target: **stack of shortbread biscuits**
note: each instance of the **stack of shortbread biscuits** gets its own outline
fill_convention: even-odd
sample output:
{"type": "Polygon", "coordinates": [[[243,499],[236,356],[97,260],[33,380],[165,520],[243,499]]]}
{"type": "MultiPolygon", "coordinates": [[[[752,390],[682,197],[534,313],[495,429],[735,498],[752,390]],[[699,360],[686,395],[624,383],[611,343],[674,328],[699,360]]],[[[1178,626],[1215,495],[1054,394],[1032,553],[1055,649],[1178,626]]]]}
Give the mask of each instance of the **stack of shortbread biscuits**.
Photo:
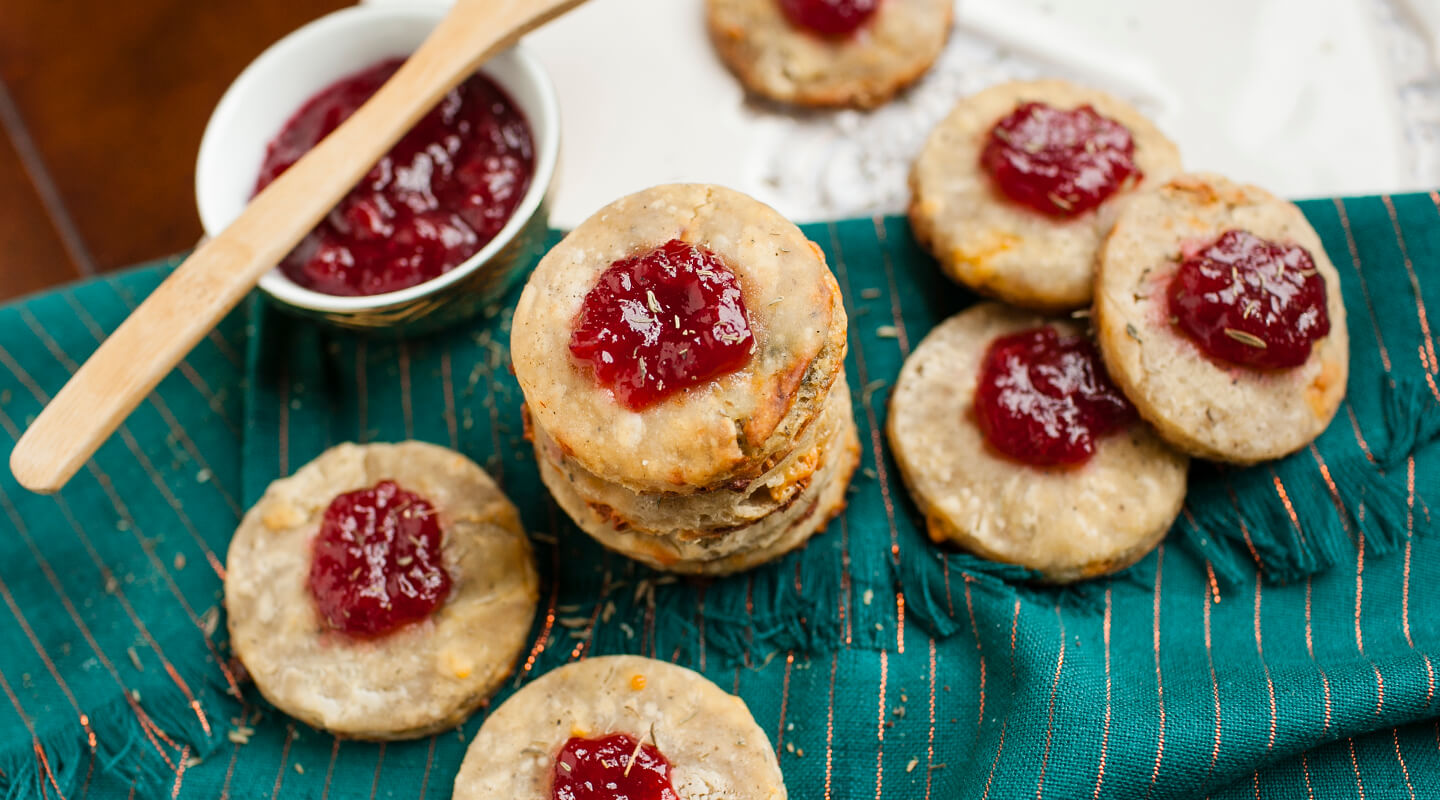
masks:
{"type": "Polygon", "coordinates": [[[859,447],[844,370],[847,320],[840,292],[819,248],[773,209],[732,190],[706,185],[672,185],[653,188],[614,202],[581,225],[546,255],[530,278],[515,312],[511,341],[513,365],[526,402],[527,425],[544,483],[574,522],[608,548],[660,569],[696,574],[728,574],[771,560],[805,543],[844,507],[848,482],[858,463],[859,447]],[[743,296],[755,345],[740,368],[690,387],[638,411],[626,406],[570,353],[570,340],[587,294],[611,265],[678,240],[710,252],[731,270],[743,296]]]}

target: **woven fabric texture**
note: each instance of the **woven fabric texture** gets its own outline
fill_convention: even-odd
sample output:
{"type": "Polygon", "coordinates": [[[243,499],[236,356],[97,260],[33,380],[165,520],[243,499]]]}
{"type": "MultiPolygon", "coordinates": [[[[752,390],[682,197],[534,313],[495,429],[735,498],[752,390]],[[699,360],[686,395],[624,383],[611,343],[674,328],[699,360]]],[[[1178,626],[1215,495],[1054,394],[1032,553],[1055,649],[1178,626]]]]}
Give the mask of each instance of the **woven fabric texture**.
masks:
{"type": "MultiPolygon", "coordinates": [[[[474,326],[412,341],[355,338],[281,316],[253,300],[208,337],[57,497],[34,497],[0,475],[0,795],[8,797],[445,797],[483,711],[454,732],[388,746],[340,740],[292,721],[263,702],[229,658],[220,592],[226,546],[241,512],[271,482],[337,442],[424,439],[457,448],[487,467],[516,502],[533,537],[542,578],[541,608],[525,655],[497,703],[527,680],[569,660],[618,651],[650,655],[694,668],[744,698],[775,745],[793,798],[1420,798],[1440,796],[1440,701],[1435,691],[1440,642],[1440,543],[1429,534],[1440,492],[1440,367],[1429,309],[1440,309],[1440,198],[1409,195],[1302,203],[1341,272],[1353,347],[1348,401],[1317,444],[1284,461],[1243,470],[1195,466],[1186,510],[1161,548],[1125,574],[1063,590],[1033,586],[1025,574],[930,545],[888,453],[883,431],[888,393],[902,361],[928,329],[975,299],[942,278],[899,218],[808,225],[837,274],[851,318],[849,369],[864,452],[846,513],[800,552],[747,574],[710,582],[672,579],[605,552],[576,530],[545,494],[519,423],[519,393],[506,363],[510,300],[474,326]]],[[[173,265],[120,274],[0,308],[0,437],[10,444],[74,369],[173,265]]]]}

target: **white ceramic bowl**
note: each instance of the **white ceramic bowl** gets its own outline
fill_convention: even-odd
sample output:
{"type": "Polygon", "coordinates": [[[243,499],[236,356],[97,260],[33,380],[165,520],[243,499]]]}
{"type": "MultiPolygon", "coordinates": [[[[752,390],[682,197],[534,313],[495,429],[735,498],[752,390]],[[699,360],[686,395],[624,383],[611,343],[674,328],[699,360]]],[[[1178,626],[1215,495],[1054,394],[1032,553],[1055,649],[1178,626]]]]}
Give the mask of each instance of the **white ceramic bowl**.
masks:
{"type": "MultiPolygon", "coordinates": [[[[233,82],[211,115],[202,140],[196,170],[196,201],[204,231],[212,237],[239,216],[251,196],[269,142],[307,99],[342,78],[387,58],[410,55],[445,14],[445,6],[423,4],[363,5],[340,10],[305,25],[268,48],[233,82]]],[[[487,61],[480,71],[504,89],[528,119],[535,147],[535,169],[529,189],[505,227],[483,249],[455,268],[427,282],[395,292],[363,297],[334,296],[302,287],[274,268],[260,280],[260,289],[288,310],[356,329],[397,328],[408,332],[436,327],[464,318],[497,299],[534,263],[543,245],[548,220],[545,200],[555,176],[559,149],[559,117],[555,90],[541,66],[519,45],[487,61]]]]}

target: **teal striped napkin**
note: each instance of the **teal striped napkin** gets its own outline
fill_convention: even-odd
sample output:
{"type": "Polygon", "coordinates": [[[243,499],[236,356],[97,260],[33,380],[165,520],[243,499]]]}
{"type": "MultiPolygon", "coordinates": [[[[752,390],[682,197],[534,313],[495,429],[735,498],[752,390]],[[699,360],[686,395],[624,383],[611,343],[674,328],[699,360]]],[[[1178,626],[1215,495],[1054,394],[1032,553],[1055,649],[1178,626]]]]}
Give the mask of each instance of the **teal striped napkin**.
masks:
{"type": "MultiPolygon", "coordinates": [[[[410,341],[367,340],[316,328],[252,305],[228,319],[150,398],[60,496],[34,497],[0,476],[0,638],[9,645],[0,656],[0,787],[6,796],[273,797],[444,797],[483,712],[452,733],[388,746],[340,740],[292,721],[263,703],[229,659],[219,590],[226,544],[241,511],[270,482],[338,441],[419,438],[458,448],[488,467],[519,506],[534,539],[543,581],[541,611],[513,687],[561,663],[599,653],[634,652],[685,664],[743,696],[776,747],[793,798],[1420,798],[1440,796],[1440,733],[1435,682],[1440,636],[1440,555],[1430,511],[1440,488],[1440,371],[1429,309],[1440,308],[1440,203],[1433,194],[1302,203],[1341,272],[1354,353],[1347,403],[1317,444],[1283,461],[1245,470],[1196,467],[1186,511],[1158,551],[1124,574],[1064,590],[1031,585],[1025,574],[930,545],[885,448],[886,397],[901,362],[927,330],[975,299],[943,279],[898,218],[809,225],[806,232],[825,249],[847,298],[851,321],[850,371],[864,452],[847,513],[802,551],[747,574],[714,581],[673,580],[603,551],[575,529],[544,493],[518,419],[519,392],[507,368],[508,305],[466,329],[410,341]]],[[[0,434],[12,440],[84,357],[167,272],[168,264],[109,277],[0,308],[0,434]]]]}

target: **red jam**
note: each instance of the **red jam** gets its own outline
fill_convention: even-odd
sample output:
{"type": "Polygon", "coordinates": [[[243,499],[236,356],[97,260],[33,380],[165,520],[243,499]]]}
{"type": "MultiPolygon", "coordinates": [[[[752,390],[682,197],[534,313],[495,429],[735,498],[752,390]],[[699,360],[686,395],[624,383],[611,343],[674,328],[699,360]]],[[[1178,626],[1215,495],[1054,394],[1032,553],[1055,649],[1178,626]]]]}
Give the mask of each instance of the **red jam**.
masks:
{"type": "Polygon", "coordinates": [[[979,424],[989,444],[1011,459],[1037,466],[1078,465],[1088,460],[1095,450],[1097,438],[1128,426],[1138,416],[1133,406],[1112,383],[1092,342],[1082,337],[1060,337],[1052,327],[1039,327],[993,340],[983,359],[974,402],[979,424]]]}
{"type": "Polygon", "coordinates": [[[1210,357],[1233,364],[1262,369],[1291,368],[1307,362],[1313,343],[1330,333],[1325,282],[1316,269],[1310,253],[1298,245],[1273,242],[1241,230],[1228,230],[1211,244],[1185,256],[1168,289],[1169,309],[1174,322],[1210,357]]]}
{"type": "Polygon", "coordinates": [[[992,127],[980,162],[1006,196],[1051,217],[1072,218],[1098,206],[1131,180],[1139,180],[1143,174],[1134,161],[1134,142],[1127,127],[1096,112],[1089,104],[1065,111],[1039,102],[1023,103],[992,127]]]}
{"type": "Polygon", "coordinates": [[[376,637],[427,617],[446,599],[452,582],[441,560],[441,533],[435,509],[426,499],[387,480],[369,488],[338,495],[326,509],[320,530],[314,541],[314,554],[308,583],[323,618],[332,627],[352,636],[376,637]]]}
{"type": "Polygon", "coordinates": [[[637,751],[637,741],[624,733],[596,739],[571,738],[567,741],[556,758],[553,774],[552,800],[678,800],[678,796],[671,784],[669,764],[656,748],[648,744],[640,744],[637,751]]]}
{"type": "Polygon", "coordinates": [[[684,390],[742,367],[755,349],[746,308],[735,274],[712,252],[678,240],[671,240],[657,249],[612,263],[585,297],[569,346],[574,357],[591,368],[597,381],[630,410],[640,411],[684,390]]]}
{"type": "Polygon", "coordinates": [[[779,0],[782,11],[792,24],[824,36],[845,36],[851,34],[864,24],[876,11],[880,0],[779,0]]]}
{"type": "MultiPolygon", "coordinates": [[[[527,120],[503,90],[478,73],[447,94],[362,180],[280,264],[283,273],[302,286],[332,295],[373,295],[411,287],[450,270],[480,250],[500,232],[527,191],[534,171],[533,145],[527,120]]],[[[390,59],[339,81],[307,101],[269,145],[255,191],[259,192],[352,114],[400,67],[402,59],[390,59]]]]}

